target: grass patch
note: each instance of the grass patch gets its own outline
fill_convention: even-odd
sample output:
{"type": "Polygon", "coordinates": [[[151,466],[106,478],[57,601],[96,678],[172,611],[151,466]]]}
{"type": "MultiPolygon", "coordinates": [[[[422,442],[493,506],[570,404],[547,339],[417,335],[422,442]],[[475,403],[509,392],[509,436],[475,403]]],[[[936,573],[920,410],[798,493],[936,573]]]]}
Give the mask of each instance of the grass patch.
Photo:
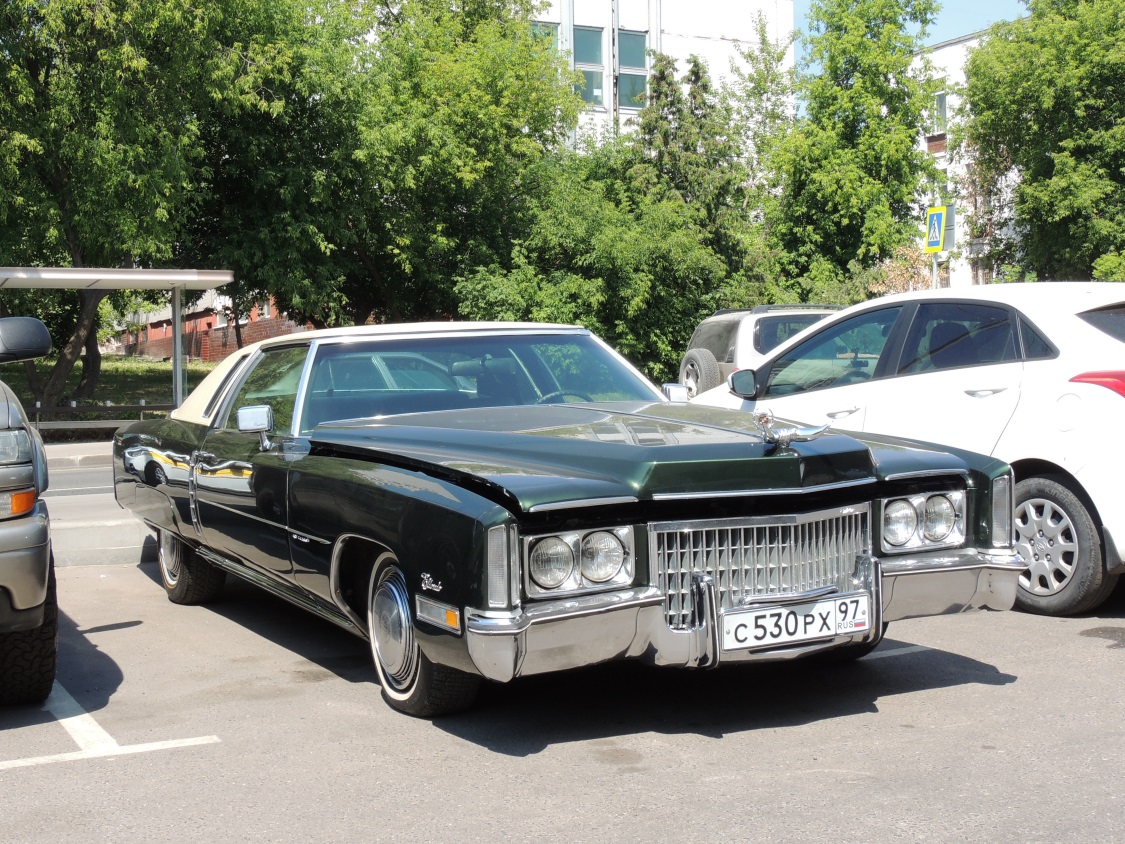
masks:
{"type": "MultiPolygon", "coordinates": [[[[167,405],[173,403],[173,381],[171,361],[132,357],[104,356],[102,362],[99,378],[93,398],[78,404],[106,405],[139,405],[143,399],[147,405],[167,405]]],[[[0,366],[0,378],[12,389],[23,404],[30,418],[34,420],[34,397],[28,386],[24,363],[14,363],[0,366]]],[[[46,441],[92,441],[108,439],[113,430],[54,430],[43,429],[42,433],[46,441]]],[[[214,363],[190,362],[185,365],[185,391],[190,392],[215,367],[214,363]]],[[[80,379],[81,368],[77,365],[68,377],[66,398],[60,404],[67,404],[80,379]]],[[[40,377],[47,377],[54,365],[54,358],[33,361],[40,377]]],[[[99,414],[79,415],[67,415],[64,419],[103,419],[108,416],[104,412],[99,414]]],[[[120,418],[136,418],[138,414],[121,414],[120,418]]],[[[146,413],[146,418],[159,415],[155,413],[146,413]]]]}
{"type": "MultiPolygon", "coordinates": [[[[124,405],[139,404],[142,399],[149,404],[172,404],[173,398],[172,361],[132,357],[104,356],[102,361],[99,379],[92,399],[81,404],[105,404],[124,405]]],[[[34,398],[28,386],[24,365],[17,363],[0,366],[0,378],[9,385],[27,408],[34,407],[34,398]]],[[[215,367],[213,363],[191,362],[185,365],[185,388],[189,392],[215,367]]],[[[40,377],[46,378],[54,366],[54,358],[33,361],[40,377]]],[[[76,366],[67,381],[67,399],[77,387],[81,373],[80,367],[76,366]]]]}

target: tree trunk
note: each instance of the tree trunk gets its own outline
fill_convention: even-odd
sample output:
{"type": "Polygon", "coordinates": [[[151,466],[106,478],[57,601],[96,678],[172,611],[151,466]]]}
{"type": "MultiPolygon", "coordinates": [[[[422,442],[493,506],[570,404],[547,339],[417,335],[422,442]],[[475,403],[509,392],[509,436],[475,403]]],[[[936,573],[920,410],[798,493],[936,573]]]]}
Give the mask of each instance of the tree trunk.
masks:
{"type": "Polygon", "coordinates": [[[82,368],[81,376],[74,395],[75,399],[88,399],[92,397],[96,388],[99,378],[102,358],[97,338],[96,325],[87,334],[85,346],[85,355],[81,358],[82,368]]]}
{"type": "Polygon", "coordinates": [[[66,393],[66,382],[87,341],[87,337],[92,334],[96,335],[96,323],[98,315],[98,305],[109,292],[104,290],[79,290],[78,294],[80,299],[80,311],[78,320],[71,338],[59,352],[59,356],[43,386],[41,395],[35,396],[46,407],[57,406],[62,402],[66,393]]]}
{"type": "Polygon", "coordinates": [[[239,313],[232,300],[231,310],[231,320],[233,323],[236,342],[236,349],[241,349],[243,345],[239,316],[239,313]]]}

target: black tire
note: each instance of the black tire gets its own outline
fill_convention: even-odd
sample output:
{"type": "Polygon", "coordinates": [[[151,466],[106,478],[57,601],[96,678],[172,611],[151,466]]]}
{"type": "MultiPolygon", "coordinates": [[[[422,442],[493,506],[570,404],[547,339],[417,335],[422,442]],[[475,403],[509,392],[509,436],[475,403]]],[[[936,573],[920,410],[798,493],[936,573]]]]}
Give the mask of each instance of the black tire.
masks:
{"type": "Polygon", "coordinates": [[[225,573],[206,562],[173,533],[162,528],[158,533],[158,557],[163,585],[170,602],[185,605],[196,605],[208,603],[220,597],[225,585],[225,573]]]}
{"type": "Polygon", "coordinates": [[[1017,548],[1029,566],[1029,570],[1020,576],[1016,599],[1017,606],[1026,611],[1045,615],[1066,616],[1088,611],[1100,605],[1113,590],[1117,577],[1106,574],[1100,537],[1096,526],[1087,508],[1078,496],[1058,479],[1044,476],[1027,478],[1018,482],[1015,489],[1015,527],[1017,548]]]}
{"type": "Polygon", "coordinates": [[[369,640],[384,699],[392,708],[414,717],[429,718],[461,712],[469,708],[475,700],[480,684],[480,677],[431,662],[420,649],[415,636],[410,607],[410,598],[404,575],[398,567],[392,563],[373,569],[368,595],[368,620],[369,640]]]}
{"type": "Polygon", "coordinates": [[[58,614],[56,581],[52,556],[49,569],[43,621],[34,629],[0,634],[0,704],[11,705],[40,704],[50,695],[56,675],[58,644],[58,614]]]}
{"type": "Polygon", "coordinates": [[[714,355],[708,349],[699,348],[689,350],[681,361],[679,382],[688,388],[689,397],[693,398],[701,393],[718,386],[722,381],[719,365],[714,355]]]}

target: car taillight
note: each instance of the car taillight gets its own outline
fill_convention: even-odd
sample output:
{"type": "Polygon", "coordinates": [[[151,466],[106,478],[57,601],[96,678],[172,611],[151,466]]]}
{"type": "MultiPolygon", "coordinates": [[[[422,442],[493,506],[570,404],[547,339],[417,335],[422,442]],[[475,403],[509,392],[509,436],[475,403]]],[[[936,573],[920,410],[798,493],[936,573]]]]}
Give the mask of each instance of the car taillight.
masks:
{"type": "Polygon", "coordinates": [[[1070,378],[1071,382],[1095,384],[1104,386],[1125,398],[1125,371],[1100,371],[1083,373],[1070,378]]]}

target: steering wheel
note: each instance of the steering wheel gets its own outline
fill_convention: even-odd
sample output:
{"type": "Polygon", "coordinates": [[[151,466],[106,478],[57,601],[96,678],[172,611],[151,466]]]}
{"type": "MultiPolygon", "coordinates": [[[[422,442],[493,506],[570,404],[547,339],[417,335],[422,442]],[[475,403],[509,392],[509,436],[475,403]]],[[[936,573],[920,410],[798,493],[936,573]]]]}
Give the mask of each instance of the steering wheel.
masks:
{"type": "Polygon", "coordinates": [[[591,397],[583,393],[572,390],[560,390],[548,393],[539,398],[535,403],[538,404],[544,404],[548,403],[553,399],[563,398],[567,396],[577,397],[583,401],[590,402],[594,401],[591,397]]]}

